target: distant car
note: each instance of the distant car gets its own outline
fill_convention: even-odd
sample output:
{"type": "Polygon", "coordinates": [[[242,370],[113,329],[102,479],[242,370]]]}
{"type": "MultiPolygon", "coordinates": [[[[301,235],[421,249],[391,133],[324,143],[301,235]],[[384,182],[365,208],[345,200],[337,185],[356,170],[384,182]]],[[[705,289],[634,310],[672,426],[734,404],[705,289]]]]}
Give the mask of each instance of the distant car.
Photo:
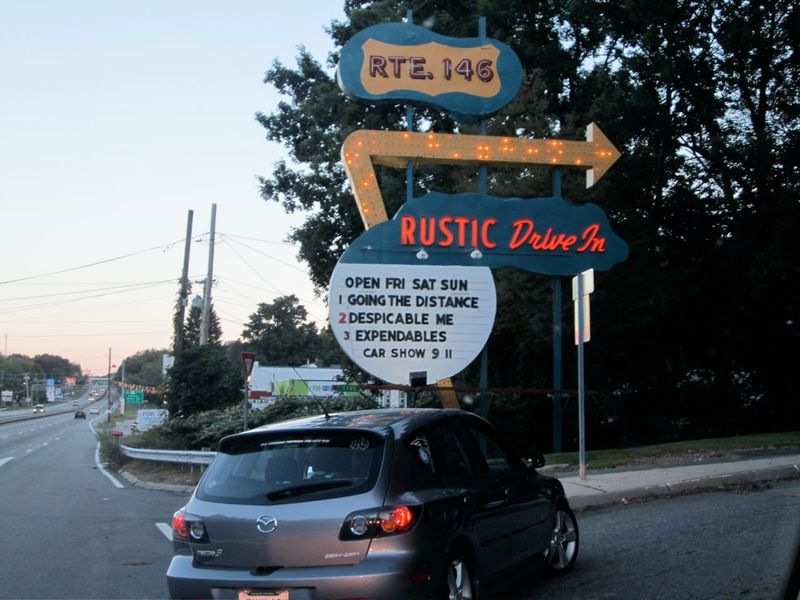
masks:
{"type": "Polygon", "coordinates": [[[42,404],[38,404],[33,407],[32,413],[33,411],[33,414],[41,413],[45,413],[45,408],[42,404]]]}
{"type": "Polygon", "coordinates": [[[89,414],[94,415],[100,414],[99,413],[99,409],[96,407],[92,407],[89,412],[89,414]]]}
{"type": "Polygon", "coordinates": [[[341,413],[273,424],[223,438],[218,452],[187,505],[173,515],[173,557],[166,576],[171,598],[220,597],[237,598],[485,598],[511,580],[512,573],[527,574],[540,567],[554,575],[570,572],[578,553],[578,525],[559,481],[534,470],[545,463],[540,453],[527,462],[516,455],[488,422],[463,410],[419,409],[341,413]]]}
{"type": "Polygon", "coordinates": [[[84,411],[79,409],[75,411],[74,416],[75,419],[86,419],[86,415],[84,411]]]}
{"type": "Polygon", "coordinates": [[[72,402],[72,407],[74,408],[78,408],[80,406],[79,402],[75,401],[77,402],[72,402]]]}

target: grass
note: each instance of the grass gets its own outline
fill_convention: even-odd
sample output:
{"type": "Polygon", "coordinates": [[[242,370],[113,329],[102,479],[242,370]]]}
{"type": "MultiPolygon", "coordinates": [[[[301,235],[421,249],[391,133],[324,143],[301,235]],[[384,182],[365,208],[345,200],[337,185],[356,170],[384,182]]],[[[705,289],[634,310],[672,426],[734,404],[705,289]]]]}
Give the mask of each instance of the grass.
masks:
{"type": "MultiPolygon", "coordinates": [[[[800,432],[784,432],[780,433],[748,435],[722,438],[711,438],[620,449],[586,450],[586,464],[592,468],[599,469],[655,463],[674,462],[698,455],[709,457],[732,455],[738,451],[753,450],[768,450],[784,448],[788,449],[795,448],[800,452],[800,432]]],[[[564,468],[578,468],[578,452],[545,455],[547,465],[569,465],[564,468]]]]}

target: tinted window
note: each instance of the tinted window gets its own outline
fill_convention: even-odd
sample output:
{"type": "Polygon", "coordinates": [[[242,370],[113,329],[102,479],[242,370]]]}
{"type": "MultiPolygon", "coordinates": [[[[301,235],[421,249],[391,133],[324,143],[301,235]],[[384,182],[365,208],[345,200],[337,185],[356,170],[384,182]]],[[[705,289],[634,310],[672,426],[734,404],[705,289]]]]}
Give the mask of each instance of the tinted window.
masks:
{"type": "Polygon", "coordinates": [[[478,464],[479,470],[486,472],[500,472],[512,470],[512,465],[510,459],[504,450],[484,432],[477,429],[471,426],[467,426],[467,430],[469,434],[474,441],[478,454],[478,464]]]}
{"type": "Polygon", "coordinates": [[[438,424],[413,435],[408,438],[406,442],[412,453],[424,467],[437,477],[452,477],[470,473],[470,465],[465,451],[455,432],[446,424],[438,424]]]}
{"type": "Polygon", "coordinates": [[[293,501],[316,500],[359,493],[371,488],[376,480],[384,448],[382,438],[362,431],[346,432],[321,432],[309,434],[294,433],[281,435],[247,436],[225,440],[217,456],[198,486],[197,498],[214,502],[252,504],[266,504],[293,501]]]}

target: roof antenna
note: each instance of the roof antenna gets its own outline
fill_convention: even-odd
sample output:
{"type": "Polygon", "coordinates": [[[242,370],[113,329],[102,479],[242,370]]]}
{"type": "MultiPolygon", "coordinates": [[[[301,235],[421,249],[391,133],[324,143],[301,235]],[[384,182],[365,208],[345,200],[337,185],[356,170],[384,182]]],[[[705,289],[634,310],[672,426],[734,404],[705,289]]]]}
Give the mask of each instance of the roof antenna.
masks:
{"type": "Polygon", "coordinates": [[[309,392],[319,406],[323,411],[326,421],[330,419],[330,415],[325,405],[317,395],[313,391],[310,385],[308,385],[308,381],[303,378],[298,372],[296,367],[292,367],[292,368],[298,377],[306,386],[309,392]]]}

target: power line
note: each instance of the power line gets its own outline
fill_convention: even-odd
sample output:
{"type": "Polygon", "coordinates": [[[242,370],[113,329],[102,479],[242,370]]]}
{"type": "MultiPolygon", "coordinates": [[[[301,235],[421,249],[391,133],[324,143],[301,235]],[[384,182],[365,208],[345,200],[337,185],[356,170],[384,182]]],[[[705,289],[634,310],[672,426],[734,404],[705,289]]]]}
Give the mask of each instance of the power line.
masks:
{"type": "Polygon", "coordinates": [[[128,258],[156,250],[166,251],[174,245],[183,241],[183,237],[181,240],[165,245],[156,246],[135,252],[78,266],[41,274],[33,275],[5,281],[0,281],[0,285],[24,281],[75,271],[128,258]]]}

